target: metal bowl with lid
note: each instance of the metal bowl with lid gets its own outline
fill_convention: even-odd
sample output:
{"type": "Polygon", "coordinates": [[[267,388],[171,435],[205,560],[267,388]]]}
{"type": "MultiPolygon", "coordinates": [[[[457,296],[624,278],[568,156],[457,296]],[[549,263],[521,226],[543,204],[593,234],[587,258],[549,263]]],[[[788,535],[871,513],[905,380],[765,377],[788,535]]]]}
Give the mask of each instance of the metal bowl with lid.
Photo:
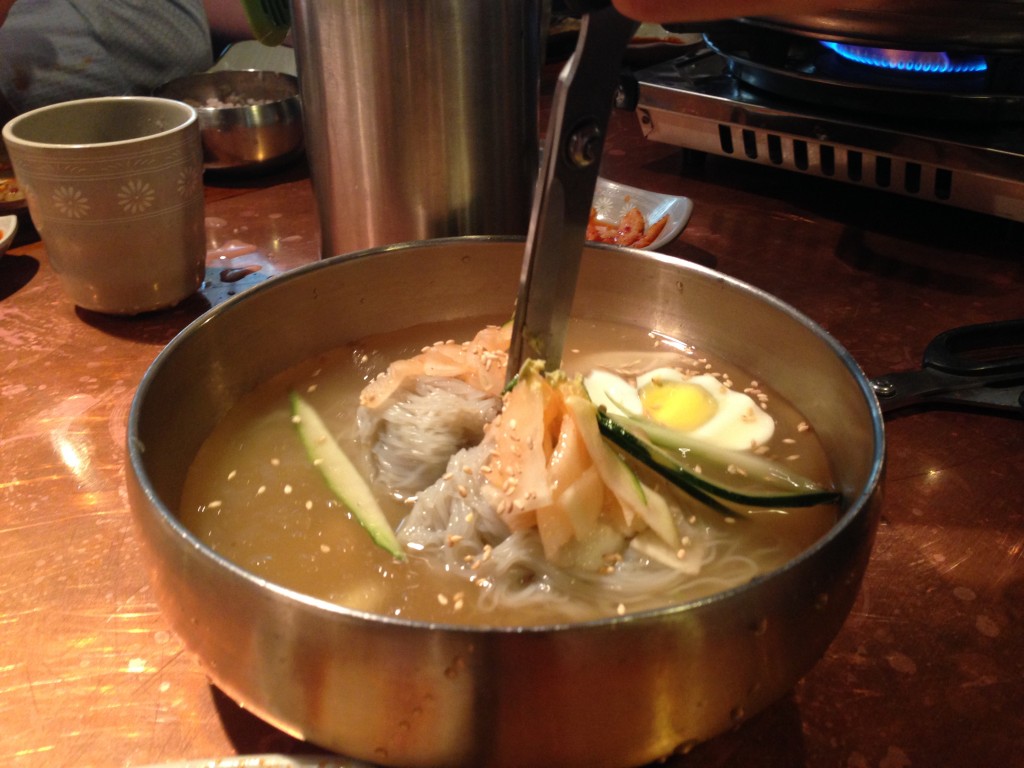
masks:
{"type": "Polygon", "coordinates": [[[246,391],[304,359],[369,335],[433,321],[511,314],[524,243],[514,239],[458,238],[388,247],[322,261],[267,281],[215,308],[183,331],[158,357],[138,389],[130,414],[128,488],[158,601],[173,626],[219,687],[250,710],[290,734],[353,757],[388,765],[624,766],[653,761],[729,730],[782,697],[816,663],[841,627],[856,597],[877,526],[883,455],[883,424],[870,385],[848,353],[811,321],[768,294],[716,272],[657,254],[600,246],[586,247],[572,315],[653,328],[691,340],[765,381],[802,411],[823,441],[845,503],[840,519],[827,535],[785,566],[732,590],[699,601],[598,621],[535,627],[478,628],[420,623],[350,610],[271,584],[217,555],[184,528],[176,513],[186,472],[204,437],[246,391]]]}

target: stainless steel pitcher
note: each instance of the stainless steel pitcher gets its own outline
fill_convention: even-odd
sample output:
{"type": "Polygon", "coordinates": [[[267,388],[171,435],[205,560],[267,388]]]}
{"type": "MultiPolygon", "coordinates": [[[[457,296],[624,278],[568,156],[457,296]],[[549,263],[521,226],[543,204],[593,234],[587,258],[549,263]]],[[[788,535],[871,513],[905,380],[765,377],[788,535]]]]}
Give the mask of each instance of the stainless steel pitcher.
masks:
{"type": "Polygon", "coordinates": [[[323,257],[398,242],[468,234],[525,234],[538,166],[538,88],[547,0],[292,0],[292,21],[310,169],[321,223],[323,257]]]}

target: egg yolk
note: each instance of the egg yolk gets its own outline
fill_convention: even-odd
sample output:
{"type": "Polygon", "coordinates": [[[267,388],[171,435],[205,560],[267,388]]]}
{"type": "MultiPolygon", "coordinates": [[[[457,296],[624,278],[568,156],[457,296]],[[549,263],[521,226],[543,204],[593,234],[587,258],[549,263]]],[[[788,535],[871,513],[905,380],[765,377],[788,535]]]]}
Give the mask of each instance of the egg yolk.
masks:
{"type": "Polygon", "coordinates": [[[639,393],[644,413],[653,420],[666,426],[682,431],[691,431],[708,421],[716,412],[717,404],[712,395],[704,388],[696,384],[675,381],[659,382],[655,381],[642,388],[639,393]]]}

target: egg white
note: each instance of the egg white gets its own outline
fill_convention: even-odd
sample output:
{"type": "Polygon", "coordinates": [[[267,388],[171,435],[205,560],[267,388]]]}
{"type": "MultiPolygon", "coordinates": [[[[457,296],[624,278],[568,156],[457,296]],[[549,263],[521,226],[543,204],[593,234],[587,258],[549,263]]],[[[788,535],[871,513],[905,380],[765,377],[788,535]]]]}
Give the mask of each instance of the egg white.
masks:
{"type": "Polygon", "coordinates": [[[775,420],[747,394],[729,388],[710,373],[691,376],[673,368],[659,368],[639,376],[635,387],[624,379],[608,371],[596,370],[585,376],[584,383],[587,391],[594,403],[607,409],[610,413],[628,416],[637,416],[644,413],[639,391],[655,380],[684,382],[699,386],[709,394],[716,404],[715,412],[704,422],[686,433],[697,439],[729,450],[750,450],[768,442],[774,433],[775,420]]]}

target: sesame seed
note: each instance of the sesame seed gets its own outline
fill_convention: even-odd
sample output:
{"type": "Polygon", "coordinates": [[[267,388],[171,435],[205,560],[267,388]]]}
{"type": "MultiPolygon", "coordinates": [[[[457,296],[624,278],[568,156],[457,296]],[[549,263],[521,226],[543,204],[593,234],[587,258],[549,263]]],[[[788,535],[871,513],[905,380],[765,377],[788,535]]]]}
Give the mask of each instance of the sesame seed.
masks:
{"type": "Polygon", "coordinates": [[[266,492],[266,487],[265,485],[261,485],[256,491],[256,495],[261,495],[266,492]]]}
{"type": "Polygon", "coordinates": [[[624,615],[626,611],[625,605],[621,603],[619,603],[616,608],[616,613],[620,616],[624,615]]]}
{"type": "Polygon", "coordinates": [[[218,509],[222,506],[222,502],[219,500],[215,500],[210,502],[206,505],[208,509],[218,509]]]}
{"type": "Polygon", "coordinates": [[[797,425],[797,432],[805,432],[809,430],[810,426],[806,422],[802,422],[797,425]]]}
{"type": "Polygon", "coordinates": [[[296,424],[300,424],[302,420],[300,416],[296,414],[291,417],[291,423],[296,424]]]}
{"type": "Polygon", "coordinates": [[[447,543],[449,547],[454,546],[463,540],[463,536],[456,534],[452,534],[447,537],[447,543]]]}
{"type": "Polygon", "coordinates": [[[237,475],[237,470],[233,470],[228,473],[227,480],[229,481],[233,480],[237,475]]]}
{"type": "Polygon", "coordinates": [[[276,467],[280,465],[280,459],[279,459],[275,457],[270,459],[270,461],[271,465],[276,467]]]}
{"type": "Polygon", "coordinates": [[[447,597],[443,593],[438,593],[437,598],[439,604],[443,606],[447,606],[449,601],[447,597]]]}
{"type": "Polygon", "coordinates": [[[465,498],[468,494],[468,489],[463,485],[457,485],[457,491],[460,497],[465,498]]]}
{"type": "Polygon", "coordinates": [[[283,492],[287,495],[292,493],[293,489],[291,485],[290,484],[286,484],[283,489],[283,492]]]}
{"type": "Polygon", "coordinates": [[[312,501],[308,499],[305,503],[305,508],[306,510],[310,510],[312,509],[314,505],[312,501]]]}

